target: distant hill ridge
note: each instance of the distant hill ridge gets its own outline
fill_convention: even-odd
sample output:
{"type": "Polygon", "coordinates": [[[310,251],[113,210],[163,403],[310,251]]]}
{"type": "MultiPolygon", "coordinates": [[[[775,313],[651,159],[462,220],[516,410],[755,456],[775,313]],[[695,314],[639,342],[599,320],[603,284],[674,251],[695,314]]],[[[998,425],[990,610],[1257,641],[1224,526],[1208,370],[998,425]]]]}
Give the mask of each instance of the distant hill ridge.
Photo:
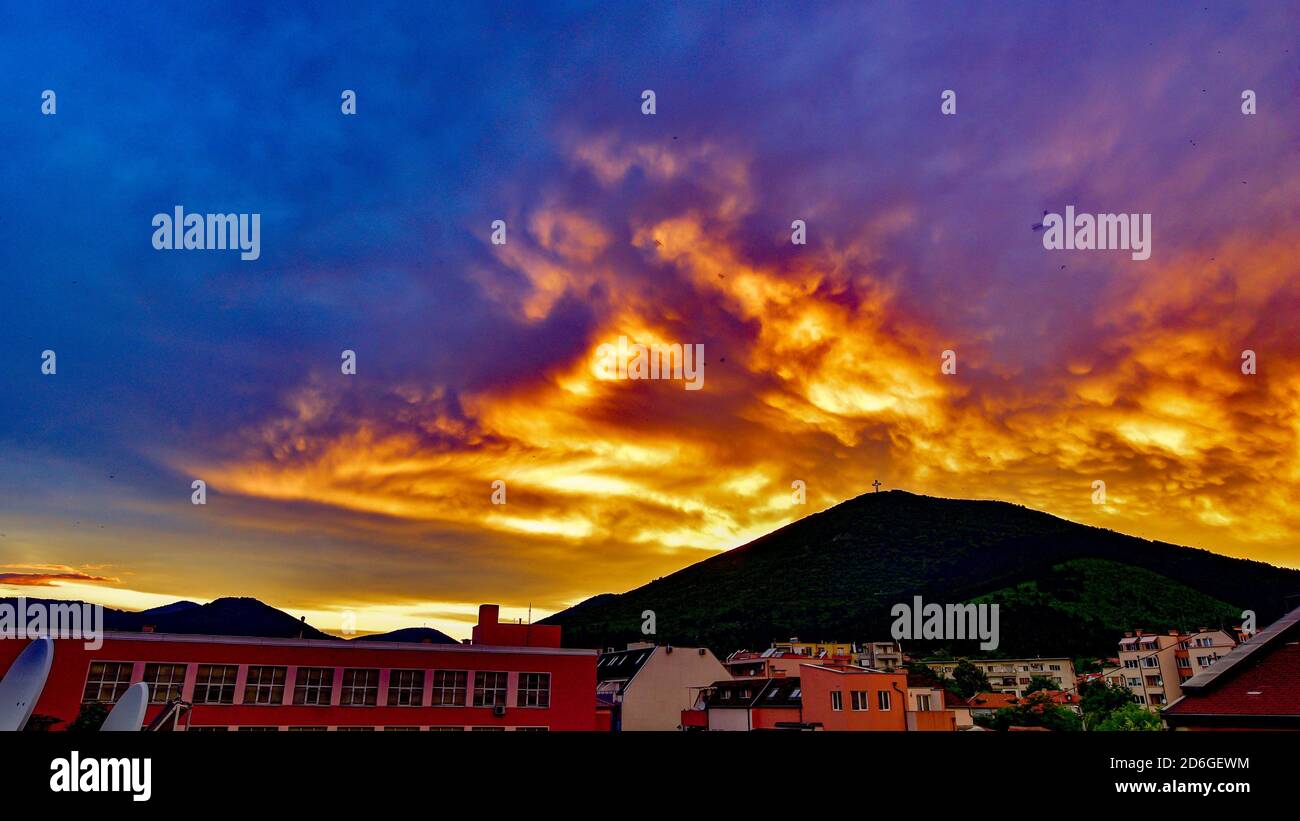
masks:
{"type": "Polygon", "coordinates": [[[1215,627],[1236,624],[1243,610],[1255,610],[1261,626],[1284,613],[1288,596],[1300,593],[1300,571],[1139,538],[1075,523],[1006,502],[933,498],[896,490],[864,494],[624,594],[601,594],[542,621],[563,626],[565,645],[605,647],[641,639],[642,612],[655,611],[658,642],[706,645],[721,653],[740,648],[765,648],[774,639],[859,641],[890,638],[890,607],[920,594],[927,603],[999,602],[1001,643],[996,651],[981,654],[975,644],[911,643],[912,651],[974,655],[1112,655],[1123,630],[1215,627]]]}
{"type": "MultiPolygon", "coordinates": [[[[268,605],[255,598],[243,597],[224,597],[203,605],[188,601],[181,601],[137,612],[104,607],[104,626],[106,630],[139,632],[149,625],[158,633],[193,634],[274,638],[298,638],[324,640],[342,640],[312,626],[305,621],[268,605]]],[[[427,642],[445,644],[458,642],[440,631],[418,626],[386,633],[358,636],[354,640],[427,642]]],[[[54,604],[69,604],[67,600],[56,600],[27,597],[26,601],[54,604]]],[[[15,598],[5,598],[1,602],[15,603],[15,598]]]]}

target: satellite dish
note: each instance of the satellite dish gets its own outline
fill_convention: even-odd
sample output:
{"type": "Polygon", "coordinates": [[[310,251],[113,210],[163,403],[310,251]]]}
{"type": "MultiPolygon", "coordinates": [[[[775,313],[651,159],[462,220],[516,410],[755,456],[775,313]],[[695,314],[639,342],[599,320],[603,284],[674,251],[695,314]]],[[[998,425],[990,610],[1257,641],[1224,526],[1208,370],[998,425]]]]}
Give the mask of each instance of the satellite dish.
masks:
{"type": "Polygon", "coordinates": [[[46,682],[53,661],[54,647],[51,637],[45,636],[31,641],[18,656],[0,682],[0,731],[17,731],[23,729],[31,715],[46,682]]]}
{"type": "Polygon", "coordinates": [[[131,685],[117,702],[101,726],[100,731],[122,731],[135,732],[141,729],[149,699],[149,685],[142,681],[131,685]]]}

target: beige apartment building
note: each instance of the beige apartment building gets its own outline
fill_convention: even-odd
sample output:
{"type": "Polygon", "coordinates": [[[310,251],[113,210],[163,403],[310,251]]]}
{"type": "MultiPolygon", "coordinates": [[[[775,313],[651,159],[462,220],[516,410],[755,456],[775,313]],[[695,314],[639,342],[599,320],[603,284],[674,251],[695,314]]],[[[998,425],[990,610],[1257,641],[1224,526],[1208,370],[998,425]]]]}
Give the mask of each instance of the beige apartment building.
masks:
{"type": "Polygon", "coordinates": [[[898,667],[903,665],[904,659],[900,645],[895,640],[864,642],[855,654],[856,663],[860,666],[887,671],[891,671],[898,667]]]}
{"type": "Polygon", "coordinates": [[[1233,649],[1239,643],[1232,633],[1221,629],[1202,629],[1186,635],[1174,629],[1165,634],[1145,634],[1141,631],[1129,632],[1119,642],[1119,669],[1105,671],[1105,677],[1111,681],[1116,673],[1121,675],[1138,703],[1157,708],[1170,704],[1182,696],[1182,682],[1210,668],[1219,658],[1233,649]]]}
{"type": "MultiPolygon", "coordinates": [[[[970,659],[971,663],[988,677],[992,692],[1023,697],[1033,678],[1040,677],[1051,680],[1063,690],[1072,690],[1076,684],[1075,668],[1070,658],[1035,658],[1031,659],[970,659]]],[[[958,664],[956,660],[928,661],[921,662],[943,676],[951,679],[958,664]]]]}

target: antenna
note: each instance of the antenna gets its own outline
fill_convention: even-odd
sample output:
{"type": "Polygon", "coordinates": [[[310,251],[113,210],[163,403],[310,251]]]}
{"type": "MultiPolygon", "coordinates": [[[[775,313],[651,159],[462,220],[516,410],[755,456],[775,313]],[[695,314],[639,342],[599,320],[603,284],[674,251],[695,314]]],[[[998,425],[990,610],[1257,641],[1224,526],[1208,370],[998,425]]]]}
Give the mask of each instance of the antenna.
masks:
{"type": "Polygon", "coordinates": [[[142,681],[130,686],[112,709],[100,727],[100,731],[117,731],[138,732],[142,725],[149,699],[149,684],[142,681]]]}
{"type": "Polygon", "coordinates": [[[18,731],[24,728],[44,687],[53,661],[54,647],[53,640],[47,635],[31,641],[18,656],[0,682],[0,731],[18,731]]]}

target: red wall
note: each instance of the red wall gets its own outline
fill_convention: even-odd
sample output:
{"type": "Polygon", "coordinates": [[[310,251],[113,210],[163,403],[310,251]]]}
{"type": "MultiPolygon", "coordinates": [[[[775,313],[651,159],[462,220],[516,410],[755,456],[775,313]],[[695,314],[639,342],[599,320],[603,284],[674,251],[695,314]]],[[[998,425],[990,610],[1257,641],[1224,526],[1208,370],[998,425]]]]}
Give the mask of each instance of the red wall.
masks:
{"type": "MultiPolygon", "coordinates": [[[[142,680],[145,662],[189,663],[185,696],[190,697],[198,663],[289,666],[284,699],[287,705],[241,705],[246,668],[241,667],[235,690],[235,705],[195,705],[188,720],[191,725],[312,726],[358,725],[373,726],[542,726],[554,730],[596,730],[595,687],[596,651],[531,648],[478,647],[469,645],[365,644],[337,641],[247,639],[155,634],[108,633],[100,650],[88,651],[80,640],[56,640],[52,671],[34,712],[70,721],[78,714],[91,661],[135,662],[132,681],[142,680]],[[389,668],[425,670],[425,706],[434,669],[468,670],[467,702],[472,704],[474,671],[550,672],[550,708],[521,708],[516,705],[517,675],[509,676],[505,716],[496,717],[490,707],[292,706],[294,667],[335,667],[333,700],[337,702],[343,668],[380,668],[378,705],[385,704],[389,668]]],[[[27,640],[0,640],[0,674],[7,670],[27,640]]],[[[160,710],[162,705],[151,705],[146,722],[160,710]]]]}

